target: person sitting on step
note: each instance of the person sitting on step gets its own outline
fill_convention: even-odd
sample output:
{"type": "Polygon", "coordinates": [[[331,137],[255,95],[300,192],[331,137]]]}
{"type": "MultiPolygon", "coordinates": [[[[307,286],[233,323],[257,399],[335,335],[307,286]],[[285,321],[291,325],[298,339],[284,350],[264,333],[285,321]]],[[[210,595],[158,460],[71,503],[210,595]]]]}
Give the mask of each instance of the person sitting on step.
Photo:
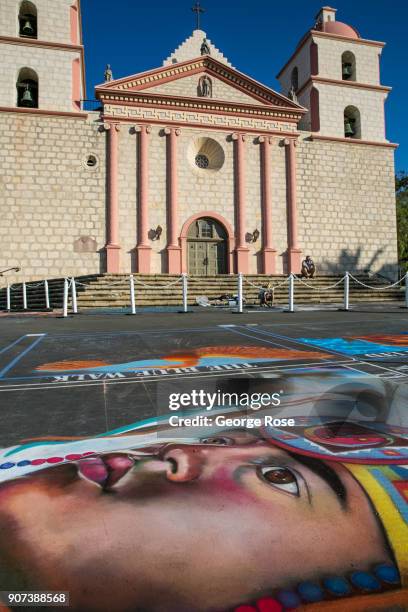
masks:
{"type": "Polygon", "coordinates": [[[310,256],[311,255],[307,255],[305,259],[302,262],[301,275],[305,278],[312,278],[315,276],[316,272],[316,268],[315,264],[310,256]]]}

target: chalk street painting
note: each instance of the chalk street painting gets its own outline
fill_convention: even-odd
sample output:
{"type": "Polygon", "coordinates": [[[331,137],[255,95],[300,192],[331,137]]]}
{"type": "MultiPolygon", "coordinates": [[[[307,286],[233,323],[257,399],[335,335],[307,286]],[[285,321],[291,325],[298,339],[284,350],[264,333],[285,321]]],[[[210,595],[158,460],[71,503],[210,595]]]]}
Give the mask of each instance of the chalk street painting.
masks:
{"type": "Polygon", "coordinates": [[[371,361],[408,361],[408,333],[401,333],[399,334],[376,334],[361,336],[354,336],[346,338],[337,337],[325,338],[299,338],[300,342],[329,351],[333,351],[340,354],[352,357],[357,357],[361,359],[367,358],[371,361]]]}
{"type": "MultiPolygon", "coordinates": [[[[261,427],[257,429],[188,428],[183,434],[170,428],[165,416],[138,423],[93,438],[28,440],[0,452],[0,591],[20,590],[69,591],[71,609],[80,611],[213,612],[276,612],[289,610],[338,611],[407,610],[408,600],[408,428],[404,419],[406,403],[386,412],[386,418],[368,420],[338,419],[320,414],[299,416],[293,428],[261,427]]],[[[368,381],[364,402],[378,396],[378,388],[371,392],[368,381]]],[[[406,398],[403,391],[395,389],[394,397],[406,398]]],[[[197,354],[195,364],[204,357],[197,354]]]]}
{"type": "Polygon", "coordinates": [[[132,361],[112,363],[104,360],[65,360],[42,364],[36,367],[35,371],[44,375],[53,375],[56,381],[61,383],[65,380],[78,380],[78,377],[95,379],[104,375],[125,377],[129,375],[145,376],[171,374],[175,372],[182,373],[195,373],[221,371],[235,369],[251,369],[269,365],[273,363],[307,360],[325,360],[333,356],[319,350],[299,350],[287,348],[271,348],[259,346],[233,346],[227,345],[190,348],[171,352],[158,358],[140,359],[132,361]]]}

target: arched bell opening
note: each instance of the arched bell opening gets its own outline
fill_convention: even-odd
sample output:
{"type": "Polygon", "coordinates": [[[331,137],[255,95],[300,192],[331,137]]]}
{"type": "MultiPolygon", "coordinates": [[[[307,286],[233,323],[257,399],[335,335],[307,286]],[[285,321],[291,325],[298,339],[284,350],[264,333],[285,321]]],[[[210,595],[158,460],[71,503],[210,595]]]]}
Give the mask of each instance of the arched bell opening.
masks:
{"type": "Polygon", "coordinates": [[[203,276],[210,276],[228,273],[228,235],[226,229],[221,223],[210,217],[202,217],[193,221],[189,227],[187,234],[187,265],[188,273],[192,275],[203,276]]]}
{"type": "Polygon", "coordinates": [[[38,101],[39,87],[38,76],[36,72],[29,68],[22,68],[19,73],[16,86],[17,88],[17,107],[28,108],[38,108],[38,101]]]}
{"type": "Polygon", "coordinates": [[[19,21],[19,36],[29,38],[37,38],[38,36],[37,9],[35,5],[28,0],[24,0],[20,6],[18,21],[19,21]]]}
{"type": "Polygon", "coordinates": [[[342,79],[350,81],[356,81],[356,60],[354,55],[351,51],[347,51],[342,54],[342,79]]]}
{"type": "Polygon", "coordinates": [[[291,88],[293,88],[296,94],[299,88],[299,72],[297,67],[294,67],[291,73],[291,88]]]}
{"type": "Polygon", "coordinates": [[[352,106],[347,106],[344,111],[344,136],[347,138],[361,139],[361,123],[360,112],[356,107],[352,106]]]}

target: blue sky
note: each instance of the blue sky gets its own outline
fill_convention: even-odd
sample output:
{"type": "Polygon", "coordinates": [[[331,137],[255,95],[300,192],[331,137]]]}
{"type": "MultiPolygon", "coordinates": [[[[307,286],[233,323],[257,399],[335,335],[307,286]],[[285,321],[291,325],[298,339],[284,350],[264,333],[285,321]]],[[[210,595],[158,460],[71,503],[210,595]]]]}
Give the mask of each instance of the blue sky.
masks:
{"type": "MultiPolygon", "coordinates": [[[[196,0],[156,0],[148,2],[139,0],[82,0],[84,39],[86,54],[87,84],[87,98],[93,98],[94,85],[102,82],[105,65],[111,63],[115,79],[160,66],[165,59],[195,28],[195,16],[190,9],[196,0]]],[[[282,3],[271,0],[201,0],[206,11],[202,19],[202,28],[211,40],[238,69],[278,91],[279,85],[275,76],[293,51],[299,39],[314,22],[314,16],[324,3],[308,0],[292,0],[282,3]]],[[[408,170],[408,132],[404,115],[408,98],[407,62],[408,56],[408,2],[404,0],[335,0],[333,6],[338,9],[337,19],[355,26],[364,38],[387,42],[382,58],[382,83],[393,88],[386,105],[387,138],[401,145],[396,153],[396,170],[408,170]]]]}

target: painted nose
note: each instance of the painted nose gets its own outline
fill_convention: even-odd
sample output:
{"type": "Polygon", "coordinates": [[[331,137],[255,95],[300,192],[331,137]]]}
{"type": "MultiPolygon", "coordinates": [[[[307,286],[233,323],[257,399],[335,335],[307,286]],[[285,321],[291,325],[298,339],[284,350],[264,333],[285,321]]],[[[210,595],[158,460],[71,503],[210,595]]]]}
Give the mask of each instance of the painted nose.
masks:
{"type": "Polygon", "coordinates": [[[169,463],[169,467],[166,473],[167,479],[174,482],[188,482],[199,478],[202,473],[205,461],[203,453],[201,449],[193,446],[186,446],[181,447],[179,446],[170,447],[166,449],[163,455],[163,459],[169,463]]]}

